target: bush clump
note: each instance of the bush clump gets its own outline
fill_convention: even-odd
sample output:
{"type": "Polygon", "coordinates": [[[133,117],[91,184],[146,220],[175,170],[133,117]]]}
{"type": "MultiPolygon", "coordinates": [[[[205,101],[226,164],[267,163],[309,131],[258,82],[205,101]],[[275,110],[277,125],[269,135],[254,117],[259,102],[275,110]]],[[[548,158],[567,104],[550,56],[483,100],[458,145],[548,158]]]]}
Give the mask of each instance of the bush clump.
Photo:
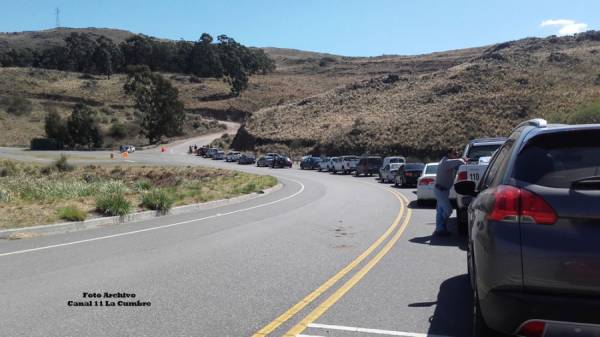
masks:
{"type": "Polygon", "coordinates": [[[69,221],[82,221],[86,219],[87,218],[87,214],[85,211],[81,210],[75,206],[67,206],[58,209],[58,214],[59,218],[69,221]]]}
{"type": "Polygon", "coordinates": [[[52,167],[59,171],[60,172],[65,172],[72,171],[74,170],[74,166],[68,162],[68,159],[66,155],[62,154],[61,154],[59,158],[60,159],[58,159],[52,163],[52,167]]]}
{"type": "Polygon", "coordinates": [[[164,213],[168,212],[171,208],[174,202],[173,198],[170,197],[165,191],[158,189],[154,189],[142,194],[141,205],[146,208],[159,211],[164,213]]]}
{"type": "Polygon", "coordinates": [[[142,179],[143,180],[139,180],[134,183],[134,189],[139,192],[146,191],[150,190],[152,188],[152,184],[148,180],[142,179]]]}
{"type": "Polygon", "coordinates": [[[8,97],[0,99],[0,106],[4,107],[7,113],[18,116],[28,114],[33,110],[33,105],[29,99],[22,97],[12,96],[14,97],[8,97]]]}
{"type": "Polygon", "coordinates": [[[567,117],[567,122],[570,124],[596,124],[600,123],[600,102],[597,102],[583,106],[578,109],[572,114],[567,117]]]}
{"type": "Polygon", "coordinates": [[[123,216],[131,212],[132,206],[130,202],[125,197],[122,193],[105,193],[96,198],[96,207],[97,211],[103,214],[111,216],[123,216]]]}

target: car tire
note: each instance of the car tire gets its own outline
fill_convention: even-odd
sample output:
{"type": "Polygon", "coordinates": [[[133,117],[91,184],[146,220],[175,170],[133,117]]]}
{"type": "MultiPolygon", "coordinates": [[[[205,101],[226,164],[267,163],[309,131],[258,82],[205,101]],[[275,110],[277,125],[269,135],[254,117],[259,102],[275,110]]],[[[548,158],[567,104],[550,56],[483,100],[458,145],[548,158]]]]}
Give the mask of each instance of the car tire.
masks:
{"type": "Polygon", "coordinates": [[[420,199],[418,199],[416,200],[417,206],[422,207],[423,207],[425,203],[424,200],[420,199]]]}
{"type": "Polygon", "coordinates": [[[468,222],[468,215],[467,210],[461,208],[457,208],[457,227],[458,233],[462,235],[466,235],[467,234],[468,222]]]}

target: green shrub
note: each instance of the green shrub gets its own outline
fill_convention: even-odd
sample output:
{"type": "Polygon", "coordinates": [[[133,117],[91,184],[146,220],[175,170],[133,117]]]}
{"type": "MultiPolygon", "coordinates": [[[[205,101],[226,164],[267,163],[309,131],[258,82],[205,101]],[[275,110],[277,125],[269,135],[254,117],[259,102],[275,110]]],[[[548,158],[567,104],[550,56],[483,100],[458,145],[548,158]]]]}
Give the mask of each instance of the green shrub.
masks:
{"type": "Polygon", "coordinates": [[[170,210],[174,202],[173,198],[170,197],[165,191],[158,189],[154,189],[142,194],[141,205],[146,208],[159,211],[165,213],[170,210]]]}
{"type": "Polygon", "coordinates": [[[110,128],[109,132],[110,136],[116,139],[122,139],[126,137],[127,135],[127,129],[125,125],[119,122],[113,122],[113,123],[110,128]]]}
{"type": "Polygon", "coordinates": [[[105,193],[96,198],[96,207],[97,211],[103,214],[113,216],[123,216],[131,212],[132,207],[131,203],[127,200],[123,194],[117,193],[105,193]]]}
{"type": "Polygon", "coordinates": [[[567,122],[570,124],[596,124],[600,123],[600,102],[596,102],[590,104],[579,107],[576,111],[567,117],[567,122]]]}
{"type": "Polygon", "coordinates": [[[0,163],[0,177],[12,176],[18,174],[19,170],[17,166],[14,162],[10,161],[4,161],[0,163]]]}
{"type": "Polygon", "coordinates": [[[152,187],[152,183],[146,180],[139,180],[134,183],[134,189],[139,192],[150,190],[152,187]]]}
{"type": "Polygon", "coordinates": [[[28,114],[33,110],[33,105],[30,100],[26,98],[13,96],[14,97],[7,97],[0,100],[0,105],[5,109],[7,113],[18,116],[28,114]]]}
{"type": "Polygon", "coordinates": [[[74,206],[67,206],[65,207],[59,208],[58,211],[59,218],[69,221],[81,221],[85,220],[87,216],[86,212],[85,212],[74,206]]]}
{"type": "Polygon", "coordinates": [[[68,164],[67,156],[63,154],[61,154],[59,159],[55,160],[49,167],[58,171],[61,172],[73,171],[74,170],[74,166],[69,163],[68,164]]]}

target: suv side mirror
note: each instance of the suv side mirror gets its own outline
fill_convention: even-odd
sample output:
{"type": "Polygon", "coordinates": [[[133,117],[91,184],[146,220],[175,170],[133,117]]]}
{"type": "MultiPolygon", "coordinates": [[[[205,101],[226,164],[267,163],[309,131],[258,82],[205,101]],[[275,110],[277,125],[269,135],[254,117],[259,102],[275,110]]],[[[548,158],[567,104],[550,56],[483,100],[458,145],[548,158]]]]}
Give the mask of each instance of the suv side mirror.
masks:
{"type": "Polygon", "coordinates": [[[478,193],[476,191],[476,186],[475,182],[471,181],[462,181],[455,184],[454,185],[455,191],[459,194],[471,196],[475,197],[478,193]]]}

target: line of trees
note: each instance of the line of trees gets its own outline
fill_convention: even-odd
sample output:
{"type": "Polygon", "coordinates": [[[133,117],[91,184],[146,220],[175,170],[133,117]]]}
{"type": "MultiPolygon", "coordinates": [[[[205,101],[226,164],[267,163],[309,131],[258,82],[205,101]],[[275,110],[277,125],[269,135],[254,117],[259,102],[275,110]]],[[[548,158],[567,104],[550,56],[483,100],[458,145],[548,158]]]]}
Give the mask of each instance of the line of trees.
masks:
{"type": "Polygon", "coordinates": [[[118,45],[111,40],[103,36],[94,39],[92,34],[72,33],[64,39],[65,44],[41,50],[24,49],[0,51],[0,66],[9,67],[36,67],[105,75],[109,77],[116,72],[124,72],[130,65],[145,65],[152,71],[181,73],[204,77],[222,78],[230,85],[232,94],[237,95],[247,87],[248,77],[254,74],[264,74],[274,71],[275,63],[260,49],[246,47],[226,35],[219,35],[215,43],[212,36],[205,32],[197,42],[183,41],[166,41],[143,35],[134,35],[118,45]]]}

